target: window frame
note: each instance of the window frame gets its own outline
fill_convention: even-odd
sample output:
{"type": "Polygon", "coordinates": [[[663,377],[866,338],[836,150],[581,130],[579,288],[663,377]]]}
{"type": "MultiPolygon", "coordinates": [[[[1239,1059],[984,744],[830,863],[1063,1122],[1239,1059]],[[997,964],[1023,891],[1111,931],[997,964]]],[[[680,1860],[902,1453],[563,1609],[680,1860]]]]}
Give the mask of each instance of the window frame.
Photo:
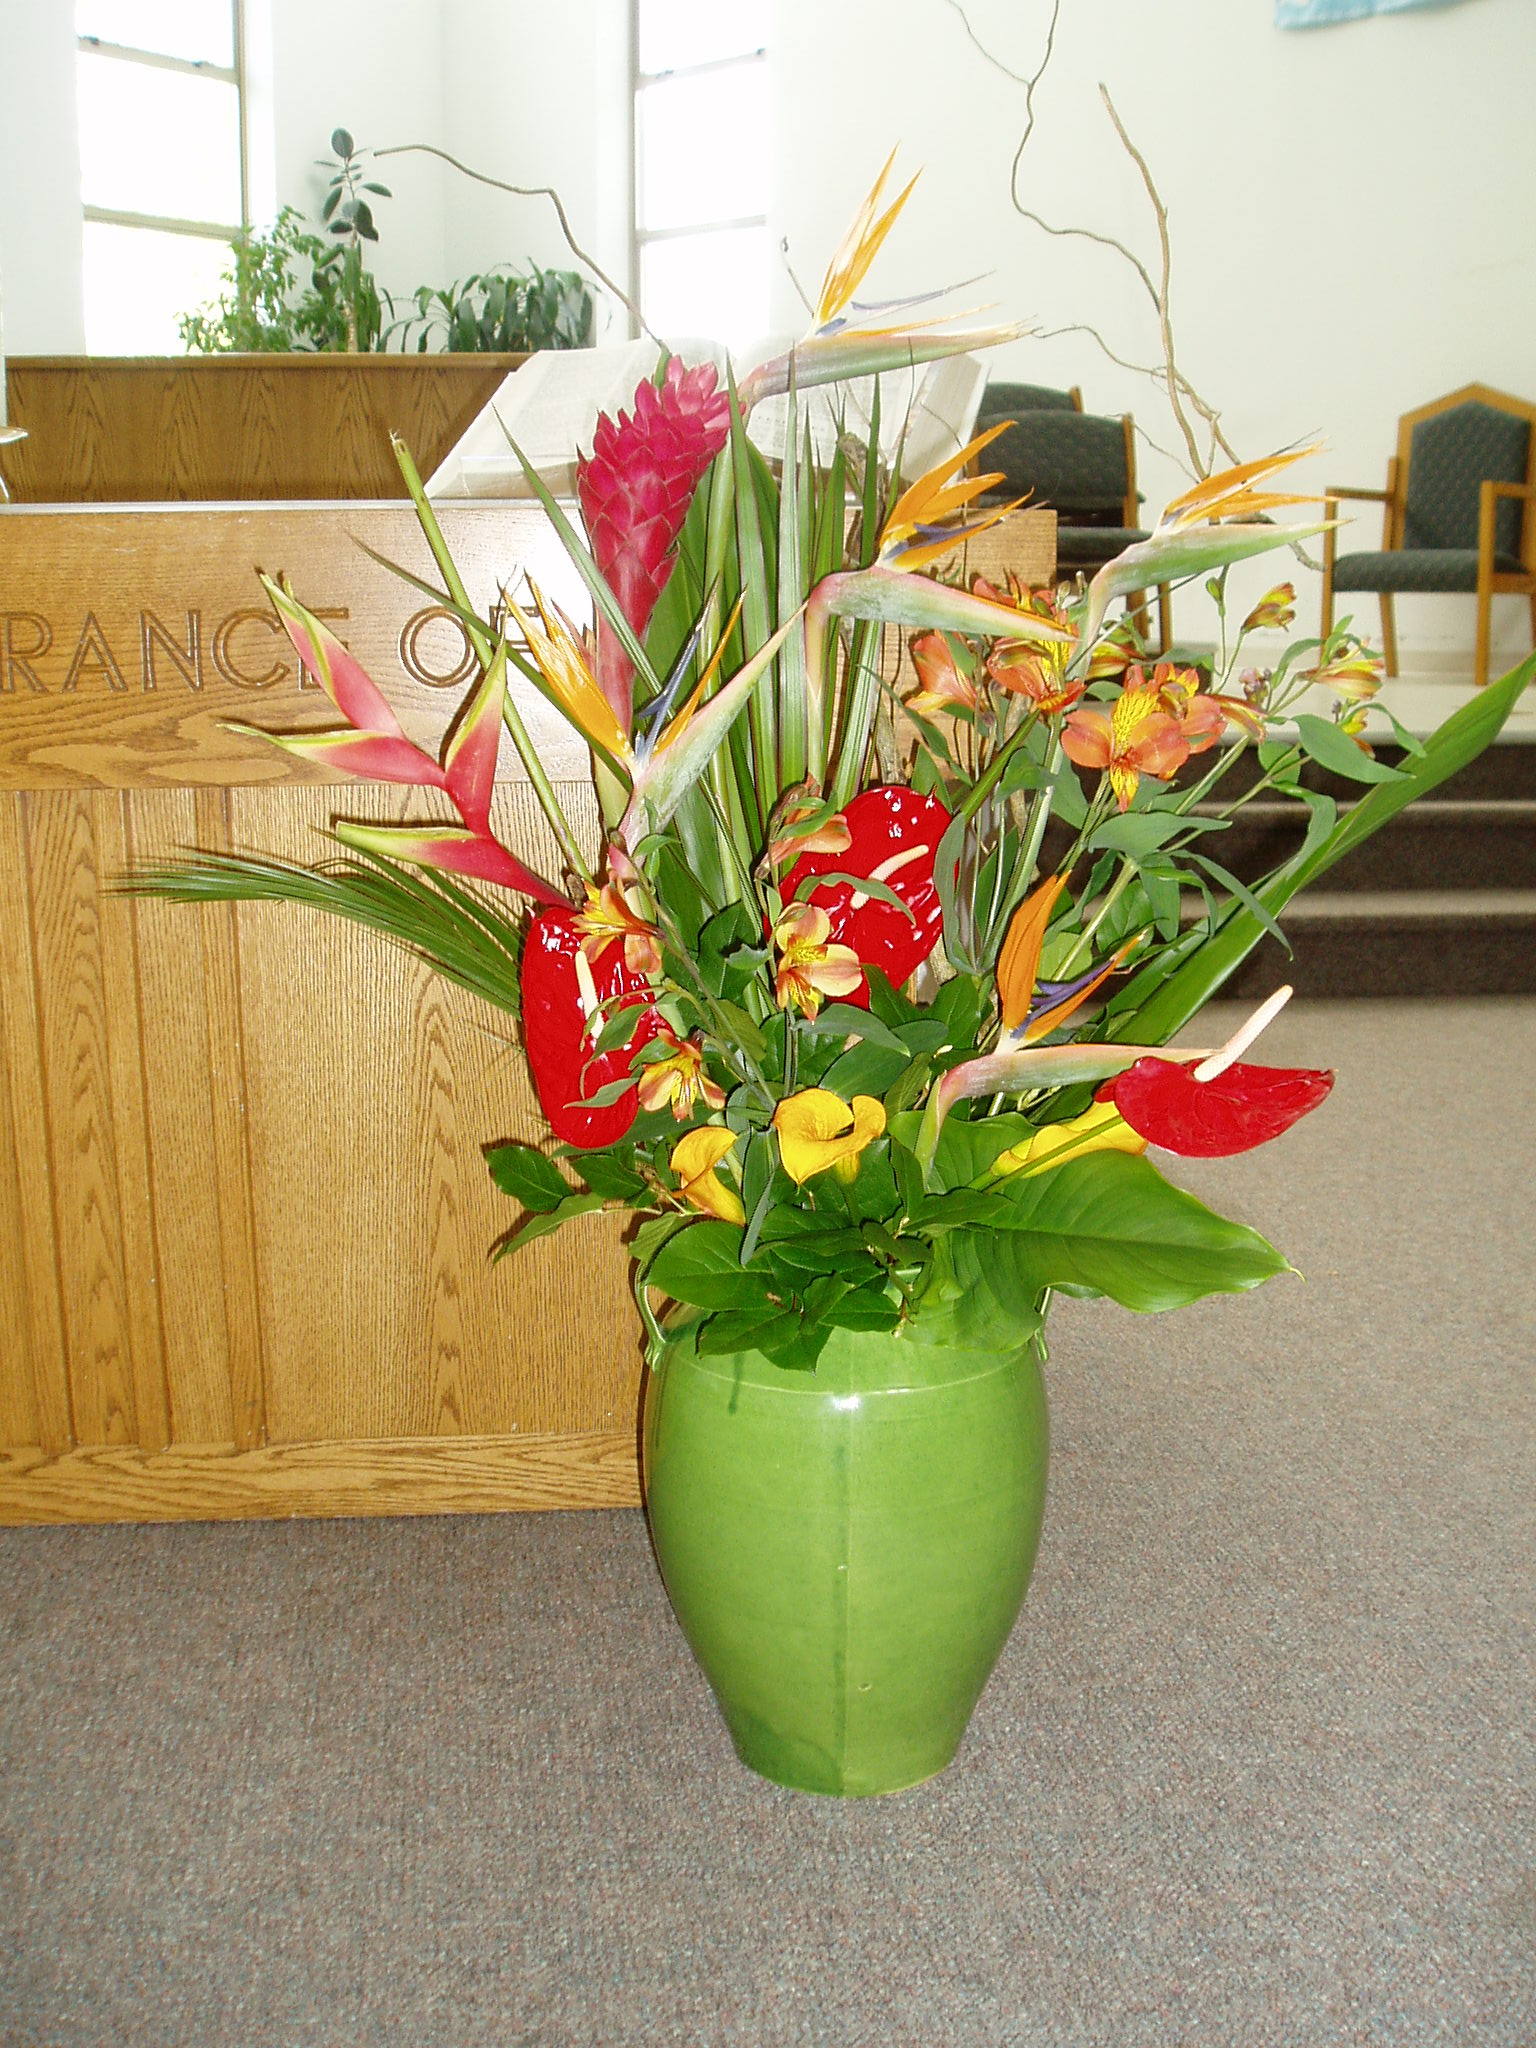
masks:
{"type": "MultiPolygon", "coordinates": [[[[712,218],[673,228],[646,229],[641,226],[640,108],[642,93],[649,87],[672,80],[737,69],[750,64],[768,65],[770,51],[766,39],[753,50],[649,73],[642,68],[640,53],[640,14],[647,0],[628,0],[629,51],[629,189],[628,193],[629,241],[629,293],[633,307],[643,315],[644,253],[651,244],[728,231],[769,227],[768,212],[723,218],[712,218]]],[[[642,327],[634,309],[630,319],[631,338],[638,338],[642,327]]]]}
{"type": "Polygon", "coordinates": [[[77,55],[102,55],[117,61],[233,85],[236,92],[239,161],[240,221],[233,223],[217,223],[186,216],[160,216],[84,203],[82,193],[82,218],[84,222],[181,235],[193,239],[215,240],[229,243],[250,224],[250,169],[245,0],[230,0],[233,64],[227,67],[202,60],[182,58],[84,34],[75,36],[77,55]]]}

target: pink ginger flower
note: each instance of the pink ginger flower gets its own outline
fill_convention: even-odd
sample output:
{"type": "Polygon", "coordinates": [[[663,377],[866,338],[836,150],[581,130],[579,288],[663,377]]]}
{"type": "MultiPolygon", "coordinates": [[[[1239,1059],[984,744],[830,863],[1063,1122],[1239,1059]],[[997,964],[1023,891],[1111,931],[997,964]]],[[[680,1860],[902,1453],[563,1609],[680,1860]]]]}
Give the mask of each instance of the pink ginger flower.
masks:
{"type": "MultiPolygon", "coordinates": [[[[635,635],[643,635],[671,572],[675,545],[697,486],[729,436],[730,402],[711,364],[688,369],[673,356],[659,387],[647,380],[637,387],[631,412],[599,418],[591,454],[578,463],[577,492],[594,559],[635,635]]],[[[632,730],[632,665],[606,622],[598,620],[597,681],[627,736],[632,730]]]]}

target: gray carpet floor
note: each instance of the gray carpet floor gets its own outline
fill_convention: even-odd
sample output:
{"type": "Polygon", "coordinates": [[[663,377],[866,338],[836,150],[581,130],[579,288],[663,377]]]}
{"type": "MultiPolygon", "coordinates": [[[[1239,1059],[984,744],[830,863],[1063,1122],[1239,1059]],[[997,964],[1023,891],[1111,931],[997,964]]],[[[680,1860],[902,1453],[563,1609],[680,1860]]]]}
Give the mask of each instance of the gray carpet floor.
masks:
{"type": "Polygon", "coordinates": [[[1037,1582],[953,1769],[887,1801],[830,1802],[765,1785],[738,1767],[657,1583],[639,1513],[2,1532],[0,2042],[11,2048],[624,2048],[640,2043],[722,2048],[1334,2048],[1528,2048],[1536,2039],[1536,1878],[1532,1866],[1533,1158],[1536,1002],[1315,1004],[1281,1019],[1262,1055],[1340,1067],[1331,1103],[1274,1147],[1176,1176],[1272,1234],[1307,1276],[1160,1320],[1067,1302],[1053,1321],[1055,1464],[1037,1582]]]}

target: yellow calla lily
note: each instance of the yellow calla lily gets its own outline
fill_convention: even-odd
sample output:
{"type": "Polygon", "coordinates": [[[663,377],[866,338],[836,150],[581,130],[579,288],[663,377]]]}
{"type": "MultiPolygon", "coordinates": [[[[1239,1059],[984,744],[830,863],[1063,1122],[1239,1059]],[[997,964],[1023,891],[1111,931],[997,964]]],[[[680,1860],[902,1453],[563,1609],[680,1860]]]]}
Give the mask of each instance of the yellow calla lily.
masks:
{"type": "Polygon", "coordinates": [[[781,1162],[797,1185],[832,1167],[842,1179],[851,1180],[857,1170],[857,1159],[864,1149],[884,1132],[887,1120],[884,1105],[876,1098],[858,1094],[849,1103],[829,1089],[809,1088],[781,1101],[771,1121],[779,1137],[781,1162]]]}
{"type": "Polygon", "coordinates": [[[1109,1150],[1137,1153],[1145,1151],[1147,1142],[1126,1123],[1113,1103],[1095,1103],[1078,1117],[1045,1127],[1023,1144],[1009,1149],[998,1157],[991,1170],[992,1177],[1037,1173],[1064,1161],[1062,1155],[1072,1159],[1092,1151],[1109,1150]]]}
{"type": "Polygon", "coordinates": [[[736,1144],[736,1134],[723,1126],[705,1125],[690,1130],[680,1138],[669,1156],[669,1165],[680,1181],[679,1193],[688,1204],[702,1212],[738,1226],[745,1225],[745,1211],[739,1196],[719,1178],[716,1168],[736,1144]]]}

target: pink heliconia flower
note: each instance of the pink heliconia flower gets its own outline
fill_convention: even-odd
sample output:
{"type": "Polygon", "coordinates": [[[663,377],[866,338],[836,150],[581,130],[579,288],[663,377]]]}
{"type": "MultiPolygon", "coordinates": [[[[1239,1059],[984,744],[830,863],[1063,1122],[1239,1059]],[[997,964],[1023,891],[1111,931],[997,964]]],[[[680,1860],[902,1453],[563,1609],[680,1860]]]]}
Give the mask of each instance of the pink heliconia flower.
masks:
{"type": "MultiPolygon", "coordinates": [[[[673,356],[660,386],[645,380],[637,387],[631,412],[599,418],[591,454],[578,463],[577,492],[593,557],[632,630],[642,636],[671,573],[675,545],[699,482],[729,437],[730,401],[710,363],[689,370],[673,356]]],[[[627,736],[632,730],[632,665],[605,620],[598,619],[597,681],[627,736]]]]}

